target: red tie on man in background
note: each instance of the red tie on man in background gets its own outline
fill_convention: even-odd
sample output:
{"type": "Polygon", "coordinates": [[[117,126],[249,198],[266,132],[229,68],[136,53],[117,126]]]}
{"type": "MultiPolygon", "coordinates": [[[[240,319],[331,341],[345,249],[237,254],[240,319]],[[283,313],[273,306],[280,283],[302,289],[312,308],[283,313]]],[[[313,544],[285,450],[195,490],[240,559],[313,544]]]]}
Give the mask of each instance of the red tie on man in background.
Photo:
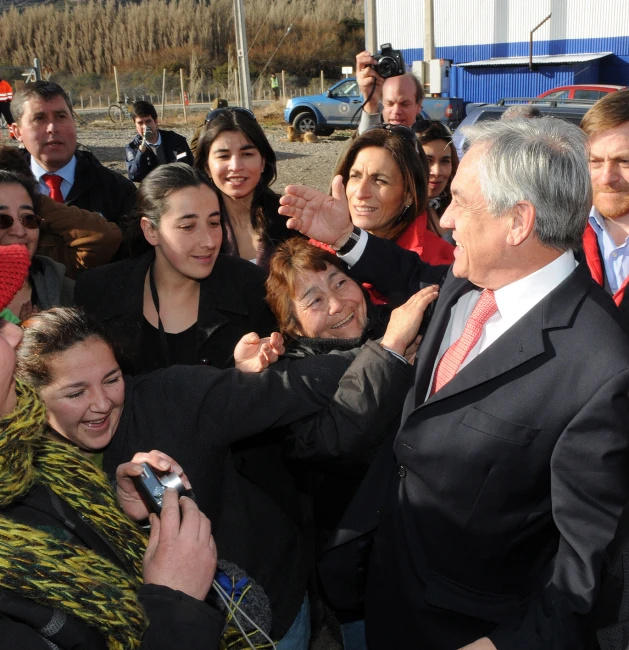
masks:
{"type": "Polygon", "coordinates": [[[55,174],[45,174],[41,177],[46,185],[50,190],[50,197],[55,201],[60,203],[64,203],[64,198],[61,191],[61,184],[63,179],[59,176],[55,174]]]}
{"type": "Polygon", "coordinates": [[[439,390],[455,376],[459,368],[479,340],[484,326],[488,319],[496,313],[497,309],[494,292],[486,288],[482,293],[466,323],[460,338],[448,348],[441,358],[435,371],[430,396],[439,390]]]}

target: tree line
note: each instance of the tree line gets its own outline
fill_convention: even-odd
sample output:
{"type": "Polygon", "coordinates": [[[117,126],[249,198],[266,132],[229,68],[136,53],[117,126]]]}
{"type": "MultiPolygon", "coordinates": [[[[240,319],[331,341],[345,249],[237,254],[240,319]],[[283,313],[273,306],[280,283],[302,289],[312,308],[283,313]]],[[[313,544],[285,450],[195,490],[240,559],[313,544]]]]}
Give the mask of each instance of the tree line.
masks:
{"type": "MultiPolygon", "coordinates": [[[[21,10],[14,7],[0,14],[0,65],[29,65],[36,56],[51,73],[68,73],[79,75],[110,75],[115,64],[123,71],[167,69],[173,73],[180,68],[209,77],[222,74],[234,46],[233,1],[228,0],[146,0],[130,3],[91,0],[82,4],[50,4],[31,6],[21,10]],[[191,62],[198,70],[190,70],[191,62]]],[[[313,77],[322,69],[327,73],[337,72],[340,65],[351,65],[355,54],[363,45],[363,0],[244,0],[251,72],[254,77],[261,72],[291,24],[292,29],[273,58],[272,68],[290,70],[292,74],[313,77]]]]}

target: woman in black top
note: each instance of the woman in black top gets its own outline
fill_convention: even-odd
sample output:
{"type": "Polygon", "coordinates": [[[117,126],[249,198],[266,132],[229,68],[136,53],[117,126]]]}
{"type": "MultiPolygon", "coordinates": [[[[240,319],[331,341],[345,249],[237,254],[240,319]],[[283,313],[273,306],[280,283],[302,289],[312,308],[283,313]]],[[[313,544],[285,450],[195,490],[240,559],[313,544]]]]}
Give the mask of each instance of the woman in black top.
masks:
{"type": "Polygon", "coordinates": [[[222,197],[224,209],[224,229],[223,252],[232,256],[239,256],[267,269],[271,255],[279,243],[300,234],[285,227],[286,219],[278,214],[279,196],[269,188],[276,178],[276,155],[252,112],[244,108],[218,108],[209,113],[196,150],[195,167],[208,173],[222,197]]]}
{"type": "MultiPolygon", "coordinates": [[[[199,366],[174,366],[139,377],[123,377],[106,334],[98,324],[78,310],[54,309],[34,315],[25,325],[24,340],[18,351],[18,376],[35,387],[46,406],[51,437],[77,445],[109,474],[135,454],[155,448],[177,460],[190,479],[199,508],[210,518],[221,557],[238,565],[263,587],[272,604],[272,637],[280,640],[291,626],[304,599],[309,568],[298,497],[279,451],[282,441],[273,440],[271,429],[316,415],[322,429],[338,429],[338,434],[360,443],[371,425],[378,431],[399,410],[411,375],[409,367],[378,345],[370,342],[349,369],[349,358],[337,355],[283,362],[259,375],[199,366]],[[348,407],[347,395],[361,396],[364,386],[371,386],[369,399],[348,407]],[[233,444],[250,437],[251,445],[247,453],[237,453],[233,444]]],[[[388,346],[395,349],[399,341],[410,338],[397,332],[388,346]]],[[[415,321],[408,328],[412,339],[419,324],[415,321]]]]}
{"type": "Polygon", "coordinates": [[[75,294],[76,303],[104,323],[111,335],[122,347],[126,371],[136,374],[175,364],[193,365],[200,363],[222,368],[231,365],[234,346],[246,332],[255,331],[264,337],[274,329],[274,318],[264,302],[264,273],[253,265],[239,259],[220,254],[222,239],[221,216],[218,194],[204,174],[181,162],[158,167],[142,183],[137,194],[136,213],[132,225],[134,258],[91,270],[80,277],[75,294]]]}

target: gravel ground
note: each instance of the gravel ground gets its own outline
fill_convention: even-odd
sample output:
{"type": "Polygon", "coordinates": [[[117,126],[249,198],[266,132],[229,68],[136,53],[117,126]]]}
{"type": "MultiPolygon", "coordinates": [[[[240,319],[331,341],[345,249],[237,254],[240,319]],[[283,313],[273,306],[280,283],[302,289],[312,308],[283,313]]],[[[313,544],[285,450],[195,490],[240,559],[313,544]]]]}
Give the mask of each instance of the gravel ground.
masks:
{"type": "MultiPolygon", "coordinates": [[[[301,142],[289,143],[286,139],[285,128],[281,126],[264,127],[271,145],[277,154],[278,164],[278,178],[273,187],[278,193],[282,193],[285,186],[289,184],[307,184],[327,192],[335,164],[340,151],[349,136],[350,131],[339,131],[328,137],[320,137],[318,142],[310,144],[301,142]]],[[[124,160],[124,146],[136,135],[133,126],[129,123],[120,127],[115,127],[98,122],[91,125],[78,125],[78,141],[94,153],[99,160],[107,167],[126,174],[126,168],[124,160]]],[[[172,128],[190,140],[195,130],[195,126],[177,125],[168,126],[167,122],[163,128],[172,128]]]]}

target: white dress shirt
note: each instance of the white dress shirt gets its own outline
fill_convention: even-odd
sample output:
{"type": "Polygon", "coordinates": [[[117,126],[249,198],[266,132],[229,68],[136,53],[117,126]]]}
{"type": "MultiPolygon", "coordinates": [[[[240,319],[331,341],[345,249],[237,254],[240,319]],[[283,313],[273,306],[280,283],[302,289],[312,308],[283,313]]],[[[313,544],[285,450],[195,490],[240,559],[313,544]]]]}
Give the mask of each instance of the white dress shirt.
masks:
{"type": "MultiPolygon", "coordinates": [[[[485,350],[573,272],[577,265],[572,251],[567,251],[541,269],[494,292],[498,310],[485,324],[480,339],[460,366],[459,371],[485,350]]],[[[461,337],[466,323],[480,297],[481,291],[473,290],[462,296],[452,308],[449,322],[436,359],[432,374],[445,351],[461,337]]],[[[368,237],[366,232],[362,231],[359,240],[350,252],[340,257],[351,267],[360,259],[367,245],[368,237]]],[[[429,386],[432,386],[432,378],[429,386]]]]}
{"type": "Polygon", "coordinates": [[[629,273],[629,237],[626,237],[624,241],[620,245],[616,245],[607,230],[605,219],[595,207],[593,207],[589,217],[589,223],[595,231],[603,259],[604,271],[612,293],[616,293],[623,284],[629,273]]]}
{"type": "MultiPolygon", "coordinates": [[[[498,310],[485,324],[480,339],[459,367],[459,371],[485,350],[573,272],[577,265],[573,252],[569,250],[550,263],[533,273],[493,292],[498,310]]],[[[463,295],[452,308],[449,322],[440,347],[433,370],[433,375],[439,361],[448,348],[461,337],[467,321],[480,297],[482,291],[474,290],[463,295]]]]}
{"type": "MultiPolygon", "coordinates": [[[[65,200],[74,182],[77,158],[73,156],[67,165],[54,172],[54,174],[60,176],[62,180],[60,189],[64,199],[65,200]]],[[[44,169],[38,164],[33,156],[31,156],[31,170],[38,183],[38,189],[42,195],[50,196],[50,189],[45,183],[42,178],[43,175],[53,173],[44,169]]]]}

